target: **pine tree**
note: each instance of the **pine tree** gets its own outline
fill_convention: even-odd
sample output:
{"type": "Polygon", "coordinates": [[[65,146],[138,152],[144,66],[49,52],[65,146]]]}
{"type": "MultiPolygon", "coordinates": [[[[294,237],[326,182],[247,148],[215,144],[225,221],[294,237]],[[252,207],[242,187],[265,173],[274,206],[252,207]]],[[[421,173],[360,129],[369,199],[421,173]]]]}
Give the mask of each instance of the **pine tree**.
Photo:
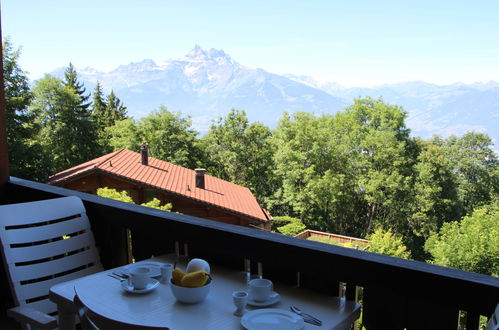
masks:
{"type": "Polygon", "coordinates": [[[10,164],[10,174],[21,178],[35,180],[43,180],[48,173],[44,173],[44,169],[46,165],[44,154],[40,155],[41,146],[32,140],[37,133],[36,125],[34,123],[36,116],[27,109],[32,99],[32,95],[29,84],[29,80],[26,74],[18,64],[20,53],[20,49],[14,49],[8,37],[2,44],[5,100],[7,128],[8,149],[10,164]]]}
{"type": "Polygon", "coordinates": [[[74,89],[76,93],[80,98],[80,106],[84,111],[88,111],[90,106],[90,102],[88,102],[90,95],[86,95],[86,90],[83,83],[80,83],[78,80],[77,73],[74,67],[70,61],[69,65],[64,74],[64,85],[74,89]]]}
{"type": "Polygon", "coordinates": [[[127,108],[123,104],[121,100],[115,95],[114,91],[111,91],[107,98],[106,107],[107,127],[114,125],[116,121],[122,120],[127,118],[127,108]]]}
{"type": "Polygon", "coordinates": [[[93,95],[92,114],[94,118],[94,122],[97,124],[99,132],[102,132],[108,124],[106,113],[107,106],[103,96],[102,87],[98,81],[97,82],[93,95]]]}
{"type": "Polygon", "coordinates": [[[81,98],[74,89],[68,86],[62,81],[47,74],[45,77],[37,81],[33,89],[34,96],[30,109],[36,116],[36,121],[40,128],[37,139],[44,149],[43,153],[50,157],[51,165],[50,172],[54,173],[87,161],[101,154],[97,139],[97,132],[90,111],[85,111],[81,105],[81,98]]]}

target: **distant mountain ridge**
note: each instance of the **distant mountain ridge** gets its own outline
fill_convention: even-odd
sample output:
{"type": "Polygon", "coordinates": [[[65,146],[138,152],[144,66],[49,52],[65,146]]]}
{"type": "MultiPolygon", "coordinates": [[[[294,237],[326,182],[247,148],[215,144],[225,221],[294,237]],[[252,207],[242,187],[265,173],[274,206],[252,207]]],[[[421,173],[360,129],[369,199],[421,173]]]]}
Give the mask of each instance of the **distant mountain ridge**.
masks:
{"type": "MultiPolygon", "coordinates": [[[[416,81],[366,88],[360,87],[346,88],[335,82],[320,83],[308,76],[278,75],[259,69],[248,68],[235,61],[222,50],[201,48],[197,44],[190,52],[180,58],[157,63],[150,59],[119,66],[110,72],[103,72],[90,68],[78,69],[79,76],[90,93],[98,80],[107,92],[113,89],[127,107],[131,116],[142,117],[164,104],[171,110],[191,115],[196,129],[205,132],[212,120],[224,115],[232,108],[247,110],[249,119],[275,127],[283,112],[306,111],[317,113],[333,113],[352,103],[354,98],[363,96],[382,97],[386,102],[403,106],[408,113],[407,124],[414,134],[428,139],[433,134],[449,135],[454,134],[460,135],[469,130],[485,132],[499,143],[499,82],[448,85],[442,86],[416,81]]],[[[64,69],[60,68],[51,73],[61,77],[64,69]]]]}

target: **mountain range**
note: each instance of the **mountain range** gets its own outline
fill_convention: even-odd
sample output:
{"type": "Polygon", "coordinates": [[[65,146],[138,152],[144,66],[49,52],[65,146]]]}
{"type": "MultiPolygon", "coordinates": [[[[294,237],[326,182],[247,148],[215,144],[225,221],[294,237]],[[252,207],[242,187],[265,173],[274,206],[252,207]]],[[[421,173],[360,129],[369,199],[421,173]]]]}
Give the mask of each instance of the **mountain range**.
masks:
{"type": "MultiPolygon", "coordinates": [[[[139,119],[162,105],[173,111],[179,111],[192,117],[193,127],[202,133],[208,129],[212,120],[224,115],[232,108],[245,109],[251,121],[259,121],[274,128],[284,112],[306,111],[318,114],[335,112],[352,103],[354,98],[363,96],[382,97],[385,102],[402,106],[408,113],[407,126],[412,130],[412,135],[428,138],[437,133],[445,137],[453,134],[459,135],[472,130],[487,133],[497,143],[499,139],[499,82],[467,84],[437,85],[419,81],[383,85],[371,88],[361,87],[346,88],[335,82],[319,82],[307,76],[273,74],[262,69],[245,67],[234,60],[222,50],[202,48],[196,45],[190,52],[180,58],[157,63],[149,59],[120,66],[110,72],[103,72],[89,67],[78,70],[79,78],[85,85],[88,92],[93,90],[98,80],[107,93],[112,89],[128,108],[129,115],[139,119]]],[[[57,76],[62,77],[65,68],[58,68],[51,73],[57,76]]]]}

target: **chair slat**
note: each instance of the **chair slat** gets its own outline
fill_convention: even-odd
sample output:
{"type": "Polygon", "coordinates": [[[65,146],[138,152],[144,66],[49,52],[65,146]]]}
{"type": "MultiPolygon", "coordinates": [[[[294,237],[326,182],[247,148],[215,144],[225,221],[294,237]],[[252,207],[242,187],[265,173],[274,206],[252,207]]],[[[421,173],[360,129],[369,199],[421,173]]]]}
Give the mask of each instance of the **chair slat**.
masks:
{"type": "Polygon", "coordinates": [[[88,268],[83,269],[66,275],[54,278],[44,281],[21,285],[20,283],[16,283],[16,290],[17,300],[22,304],[24,304],[26,300],[46,295],[48,294],[47,289],[58,283],[64,282],[85,276],[99,272],[103,270],[101,265],[97,264],[88,268]]]}
{"type": "Polygon", "coordinates": [[[86,247],[90,247],[95,248],[95,244],[92,233],[87,230],[85,233],[65,239],[40,245],[22,247],[18,248],[12,248],[10,252],[6,257],[8,263],[12,263],[27,262],[52,257],[80,249],[86,247]]]}
{"type": "Polygon", "coordinates": [[[78,197],[72,196],[70,197],[58,198],[54,199],[17,204],[3,205],[0,209],[0,217],[2,220],[2,226],[7,226],[33,224],[63,218],[77,214],[85,213],[85,209],[81,200],[78,197]]]}
{"type": "Polygon", "coordinates": [[[83,266],[98,260],[98,256],[95,250],[86,250],[86,251],[51,261],[43,263],[20,266],[13,266],[11,270],[12,276],[16,280],[13,282],[23,281],[46,277],[83,266]]]}
{"type": "Polygon", "coordinates": [[[32,308],[36,310],[47,314],[56,313],[57,311],[57,305],[48,299],[38,301],[23,305],[32,308]]]}
{"type": "Polygon", "coordinates": [[[89,230],[88,220],[85,216],[47,225],[38,227],[34,227],[15,229],[6,230],[2,239],[5,243],[12,244],[23,244],[41,241],[51,239],[83,230],[89,230]]]}

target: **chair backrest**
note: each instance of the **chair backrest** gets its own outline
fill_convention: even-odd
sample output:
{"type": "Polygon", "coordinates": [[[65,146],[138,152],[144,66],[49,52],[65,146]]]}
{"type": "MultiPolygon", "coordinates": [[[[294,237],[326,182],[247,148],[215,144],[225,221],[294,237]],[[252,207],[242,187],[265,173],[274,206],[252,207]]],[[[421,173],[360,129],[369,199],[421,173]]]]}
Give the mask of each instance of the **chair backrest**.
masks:
{"type": "Polygon", "coordinates": [[[135,324],[127,323],[107,317],[97,313],[88,306],[83,303],[80,298],[76,289],[75,290],[75,296],[73,301],[76,308],[82,330],[153,330],[167,330],[170,328],[164,327],[160,327],[140,325],[135,324]]]}
{"type": "Polygon", "coordinates": [[[19,306],[28,306],[34,309],[51,315],[56,314],[57,306],[48,299],[50,287],[56,284],[94,273],[103,269],[99,257],[84,206],[80,198],[73,196],[47,200],[16,204],[0,205],[0,237],[2,254],[15,302],[19,306]]]}
{"type": "Polygon", "coordinates": [[[496,306],[494,313],[491,316],[487,325],[486,330],[498,330],[499,328],[499,302],[496,306]]]}

